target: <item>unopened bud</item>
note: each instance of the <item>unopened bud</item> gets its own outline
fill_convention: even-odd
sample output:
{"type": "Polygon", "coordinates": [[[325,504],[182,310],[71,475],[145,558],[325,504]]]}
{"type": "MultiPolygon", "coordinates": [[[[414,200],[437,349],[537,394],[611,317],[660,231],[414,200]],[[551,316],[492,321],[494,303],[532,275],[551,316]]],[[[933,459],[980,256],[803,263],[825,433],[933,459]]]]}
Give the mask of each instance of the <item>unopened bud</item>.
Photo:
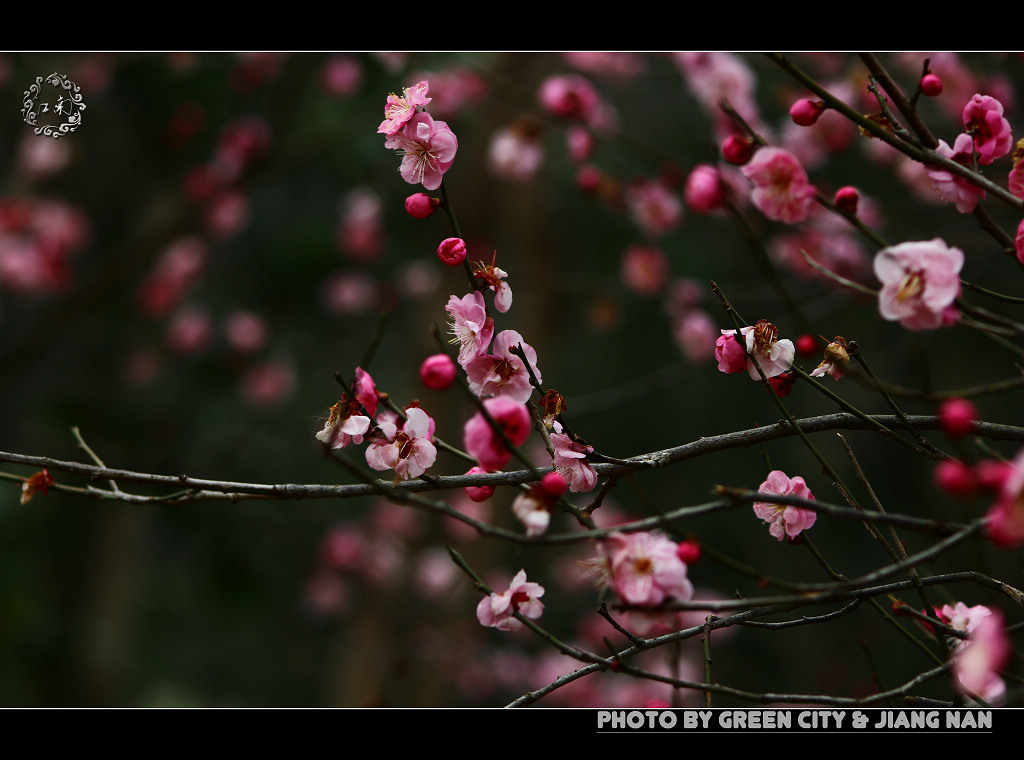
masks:
{"type": "Polygon", "coordinates": [[[815,101],[808,99],[802,99],[793,104],[789,112],[792,119],[797,125],[807,127],[811,126],[816,123],[821,114],[826,108],[824,101],[815,101]]]}
{"type": "Polygon", "coordinates": [[[722,145],[722,153],[723,157],[728,163],[739,166],[745,165],[753,155],[755,144],[750,138],[737,135],[730,135],[724,141],[722,145]]]}
{"type": "Polygon", "coordinates": [[[921,92],[928,97],[934,97],[940,95],[943,91],[943,84],[940,78],[936,75],[932,73],[928,73],[921,78],[920,85],[921,92]]]}
{"type": "Polygon", "coordinates": [[[834,203],[839,210],[850,215],[856,215],[859,202],[859,192],[855,187],[849,186],[845,186],[836,191],[834,198],[834,203]]]}

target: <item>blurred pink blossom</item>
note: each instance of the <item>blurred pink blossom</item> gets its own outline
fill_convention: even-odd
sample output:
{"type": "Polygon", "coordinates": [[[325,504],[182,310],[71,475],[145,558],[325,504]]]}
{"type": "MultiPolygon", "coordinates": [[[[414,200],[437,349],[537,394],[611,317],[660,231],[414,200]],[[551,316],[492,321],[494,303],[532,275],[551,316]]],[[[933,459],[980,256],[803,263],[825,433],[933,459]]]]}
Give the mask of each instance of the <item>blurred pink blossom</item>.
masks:
{"type": "Polygon", "coordinates": [[[239,353],[252,353],[257,351],[265,345],[267,340],[267,326],[262,317],[249,311],[237,310],[230,314],[224,325],[224,330],[228,343],[232,349],[239,353]]]}
{"type": "MultiPolygon", "coordinates": [[[[942,200],[955,203],[957,210],[963,213],[969,213],[973,211],[978,201],[986,198],[985,191],[968,180],[940,167],[928,166],[926,171],[942,200]]],[[[944,141],[939,139],[939,144],[935,151],[940,155],[966,167],[970,168],[973,163],[973,141],[969,134],[963,133],[957,137],[953,149],[944,141]]]]}
{"type": "Polygon", "coordinates": [[[879,310],[882,317],[890,321],[898,321],[909,330],[928,330],[937,328],[955,319],[954,301],[961,293],[959,274],[964,261],[963,250],[948,246],[942,239],[936,238],[930,241],[909,242],[883,249],[876,254],[874,261],[874,272],[883,285],[879,295],[879,310]]]}
{"type": "Polygon", "coordinates": [[[278,405],[284,401],[291,392],[294,382],[294,370],[289,364],[276,360],[271,360],[249,368],[242,377],[242,395],[246,402],[257,408],[267,408],[278,405]]]}
{"type": "Polygon", "coordinates": [[[1024,449],[1022,449],[1013,460],[1011,470],[1004,475],[998,497],[986,514],[985,534],[994,545],[1004,548],[1012,548],[1024,545],[1024,449]]]}
{"type": "Polygon", "coordinates": [[[665,289],[669,273],[669,261],[661,249],[654,246],[635,244],[629,247],[623,254],[621,266],[622,280],[628,289],[640,295],[656,295],[665,289]]]}
{"type": "Polygon", "coordinates": [[[1005,684],[998,673],[1009,661],[1013,652],[1012,646],[1003,628],[1003,614],[998,610],[991,610],[989,615],[982,617],[965,645],[955,653],[953,667],[955,678],[961,690],[976,695],[990,704],[999,703],[1005,695],[1005,684]]]}
{"type": "Polygon", "coordinates": [[[626,187],[625,198],[631,219],[649,238],[659,238],[678,228],[682,222],[684,213],[682,203],[677,194],[660,181],[637,180],[626,187]]]}
{"type": "Polygon", "coordinates": [[[758,150],[753,157],[742,169],[742,173],[754,183],[755,187],[751,195],[752,203],[770,219],[792,224],[806,220],[816,194],[816,188],[809,184],[806,173],[797,159],[790,153],[782,149],[769,147],[758,150]]]}
{"type": "MultiPolygon", "coordinates": [[[[479,411],[464,424],[464,444],[466,451],[477,459],[482,467],[489,471],[501,470],[508,462],[512,453],[479,411]]],[[[501,430],[514,446],[520,446],[527,440],[532,429],[532,423],[529,411],[525,406],[507,397],[500,396],[483,401],[484,407],[501,430]]]]}
{"type": "Polygon", "coordinates": [[[544,162],[544,151],[536,129],[513,125],[498,130],[492,134],[488,147],[487,164],[490,171],[499,178],[511,181],[524,183],[532,180],[544,162]]]}

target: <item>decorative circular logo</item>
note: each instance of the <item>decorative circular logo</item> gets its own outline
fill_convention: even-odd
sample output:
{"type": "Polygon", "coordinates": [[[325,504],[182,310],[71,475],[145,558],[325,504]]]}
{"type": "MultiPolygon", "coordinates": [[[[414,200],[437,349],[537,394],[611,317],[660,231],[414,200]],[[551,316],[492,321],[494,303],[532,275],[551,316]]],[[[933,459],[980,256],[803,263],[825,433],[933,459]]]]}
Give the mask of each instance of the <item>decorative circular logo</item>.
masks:
{"type": "Polygon", "coordinates": [[[22,113],[25,122],[34,128],[34,134],[48,136],[56,139],[75,130],[81,123],[82,113],[86,108],[79,87],[65,76],[56,72],[46,77],[37,77],[35,83],[25,92],[22,113]]]}

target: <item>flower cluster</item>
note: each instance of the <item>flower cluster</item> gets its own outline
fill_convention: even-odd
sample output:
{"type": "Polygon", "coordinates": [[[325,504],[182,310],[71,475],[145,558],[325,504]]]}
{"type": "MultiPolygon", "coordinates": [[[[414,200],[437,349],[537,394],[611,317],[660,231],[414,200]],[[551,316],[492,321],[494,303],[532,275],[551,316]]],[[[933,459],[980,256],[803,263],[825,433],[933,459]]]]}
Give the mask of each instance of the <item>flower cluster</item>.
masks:
{"type": "Polygon", "coordinates": [[[785,373],[792,365],[795,354],[795,347],[790,339],[778,339],[778,330],[774,325],[766,320],[760,320],[756,325],[739,328],[740,338],[737,338],[737,329],[723,329],[715,345],[715,356],[720,371],[726,373],[734,373],[746,370],[752,379],[760,380],[759,367],[769,379],[785,373]]]}
{"type": "Polygon", "coordinates": [[[385,118],[377,131],[386,135],[385,147],[402,153],[400,172],[404,180],[411,184],[422,184],[426,190],[435,190],[440,187],[444,174],[451,168],[459,145],[456,136],[444,121],[435,121],[427,112],[416,110],[430,102],[431,98],[427,97],[428,83],[424,81],[411,88],[406,88],[402,97],[389,95],[385,109],[385,118]]]}

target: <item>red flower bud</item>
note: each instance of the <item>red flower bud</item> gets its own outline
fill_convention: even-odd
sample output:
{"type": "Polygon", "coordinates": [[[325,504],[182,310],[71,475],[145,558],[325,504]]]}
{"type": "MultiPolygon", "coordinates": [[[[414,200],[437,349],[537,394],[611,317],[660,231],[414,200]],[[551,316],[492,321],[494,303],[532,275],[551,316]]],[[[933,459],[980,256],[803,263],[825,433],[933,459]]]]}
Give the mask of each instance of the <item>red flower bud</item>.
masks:
{"type": "Polygon", "coordinates": [[[807,127],[812,126],[818,119],[826,107],[823,101],[815,101],[808,99],[802,99],[793,104],[789,112],[792,119],[797,125],[807,127]]]}
{"type": "Polygon", "coordinates": [[[419,219],[423,219],[429,217],[434,212],[441,202],[440,198],[432,198],[424,193],[416,193],[408,197],[405,201],[405,210],[412,216],[419,219]]]}
{"type": "Polygon", "coordinates": [[[466,257],[466,243],[460,238],[446,238],[438,247],[437,254],[439,259],[446,264],[453,267],[462,264],[466,257]]]}
{"type": "Polygon", "coordinates": [[[859,192],[855,187],[849,186],[845,186],[836,191],[834,198],[834,202],[838,209],[843,212],[851,215],[855,215],[857,211],[859,200],[859,192]]]}
{"type": "Polygon", "coordinates": [[[940,78],[934,74],[928,73],[920,80],[920,88],[922,93],[929,97],[934,97],[940,95],[943,90],[943,84],[940,78]]]}
{"type": "Polygon", "coordinates": [[[722,153],[723,157],[728,163],[739,166],[745,165],[753,155],[755,144],[750,138],[737,135],[730,135],[724,141],[722,145],[722,153]]]}

